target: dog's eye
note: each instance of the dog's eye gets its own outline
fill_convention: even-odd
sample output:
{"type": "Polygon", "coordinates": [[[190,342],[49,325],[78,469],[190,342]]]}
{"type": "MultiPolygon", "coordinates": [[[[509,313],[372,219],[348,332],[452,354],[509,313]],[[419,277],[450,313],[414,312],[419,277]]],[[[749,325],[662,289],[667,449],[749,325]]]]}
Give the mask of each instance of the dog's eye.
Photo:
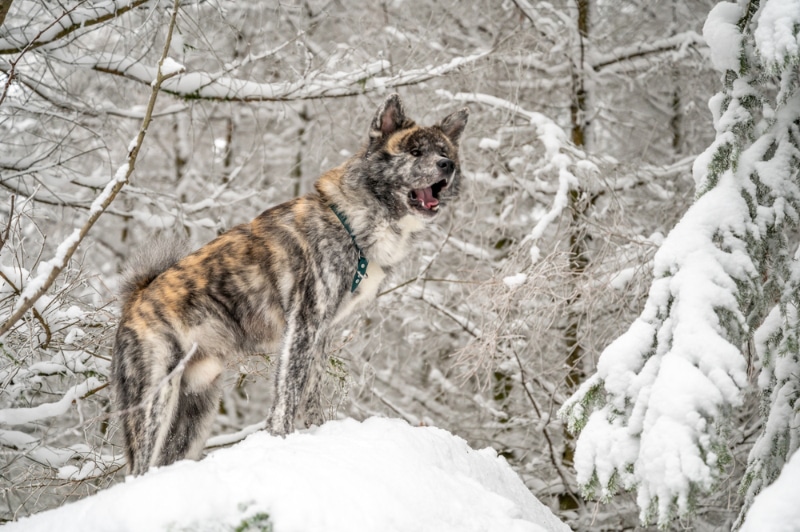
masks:
{"type": "Polygon", "coordinates": [[[410,154],[415,157],[419,157],[422,156],[422,152],[421,150],[417,148],[414,148],[410,150],[410,154]]]}

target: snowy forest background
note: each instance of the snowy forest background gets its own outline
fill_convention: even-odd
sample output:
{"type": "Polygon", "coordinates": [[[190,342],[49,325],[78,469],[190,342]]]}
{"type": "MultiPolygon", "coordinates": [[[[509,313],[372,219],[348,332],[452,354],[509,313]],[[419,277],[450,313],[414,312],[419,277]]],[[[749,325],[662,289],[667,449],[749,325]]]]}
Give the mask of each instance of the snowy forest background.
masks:
{"type": "MultiPolygon", "coordinates": [[[[125,261],[159,235],[177,233],[196,245],[280,202],[311,190],[317,175],[353,154],[365,139],[369,120],[386,93],[400,91],[410,116],[427,125],[466,103],[472,112],[461,150],[466,186],[458,207],[419,241],[417,251],[370,309],[346,323],[333,343],[325,400],[330,418],[383,415],[447,429],[477,448],[491,446],[504,455],[534,494],[576,530],[629,530],[658,525],[675,529],[728,530],[740,521],[756,493],[773,481],[798,445],[798,296],[797,235],[800,153],[800,2],[793,0],[715,1],[484,1],[432,0],[237,2],[117,0],[89,1],[2,0],[0,15],[0,520],[13,520],[93,493],[123,479],[124,466],[107,382],[117,311],[115,291],[125,261]]],[[[230,373],[210,449],[239,440],[260,426],[269,405],[269,357],[257,357],[230,373]]]]}

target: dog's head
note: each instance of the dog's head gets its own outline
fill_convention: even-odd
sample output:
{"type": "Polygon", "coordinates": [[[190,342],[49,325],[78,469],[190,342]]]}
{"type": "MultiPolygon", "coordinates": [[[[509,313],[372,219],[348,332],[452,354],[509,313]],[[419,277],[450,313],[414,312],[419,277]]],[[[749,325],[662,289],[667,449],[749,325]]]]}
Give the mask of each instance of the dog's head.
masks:
{"type": "Polygon", "coordinates": [[[469,111],[464,107],[430,127],[422,127],[406,117],[399,95],[393,94],[386,99],[378,110],[371,124],[368,144],[363,156],[367,172],[365,177],[371,192],[397,215],[412,214],[425,220],[432,219],[451,201],[458,196],[461,178],[459,158],[459,139],[467,123],[469,111]]]}

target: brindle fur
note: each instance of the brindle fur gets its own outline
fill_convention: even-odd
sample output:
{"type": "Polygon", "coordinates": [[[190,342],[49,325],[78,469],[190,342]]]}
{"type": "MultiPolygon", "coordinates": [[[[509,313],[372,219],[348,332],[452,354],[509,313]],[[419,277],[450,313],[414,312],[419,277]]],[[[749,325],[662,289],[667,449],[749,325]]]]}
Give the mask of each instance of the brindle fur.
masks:
{"type": "Polygon", "coordinates": [[[120,413],[130,471],[137,476],[152,466],[168,464],[183,458],[199,458],[219,404],[221,372],[239,354],[274,352],[277,356],[274,400],[266,428],[277,436],[292,432],[297,411],[304,410],[307,424],[323,422],[317,387],[324,358],[325,337],[332,324],[374,298],[385,276],[406,256],[412,237],[438,214],[431,209],[415,208],[409,191],[433,185],[441,208],[457,197],[461,179],[458,152],[459,138],[467,122],[468,109],[460,109],[432,127],[420,127],[406,117],[398,95],[390,95],[373,118],[367,144],[358,154],[320,177],[313,192],[267,210],[248,223],[237,226],[188,256],[173,247],[155,250],[131,269],[122,292],[123,309],[115,344],[112,368],[116,405],[120,413]],[[369,262],[368,275],[353,294],[350,289],[359,255],[352,240],[329,205],[335,204],[344,215],[369,262]]]}

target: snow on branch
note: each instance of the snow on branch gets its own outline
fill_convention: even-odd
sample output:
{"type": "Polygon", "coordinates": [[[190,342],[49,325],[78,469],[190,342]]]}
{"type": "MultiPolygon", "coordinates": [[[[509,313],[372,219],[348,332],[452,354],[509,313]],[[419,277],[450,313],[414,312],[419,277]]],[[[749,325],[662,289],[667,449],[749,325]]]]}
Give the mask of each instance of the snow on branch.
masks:
{"type": "Polygon", "coordinates": [[[66,37],[77,31],[85,29],[118,17],[135,8],[147,3],[152,0],[112,0],[101,2],[89,3],[81,2],[71,9],[64,11],[53,20],[42,27],[11,28],[0,40],[0,55],[16,53],[48,45],[66,37]]]}
{"type": "Polygon", "coordinates": [[[693,31],[688,31],[669,37],[646,42],[640,42],[634,45],[617,48],[607,53],[593,55],[588,62],[591,68],[598,72],[610,66],[629,61],[669,52],[683,53],[689,48],[697,46],[704,46],[705,42],[702,36],[693,31]]]}
{"type": "MultiPolygon", "coordinates": [[[[800,272],[800,247],[787,265],[777,261],[776,273],[784,271],[788,274],[786,279],[778,279],[773,284],[781,287],[778,300],[754,335],[754,343],[762,366],[758,381],[761,396],[761,409],[766,417],[762,431],[751,450],[740,490],[744,497],[744,503],[736,524],[742,524],[746,517],[750,523],[758,523],[747,514],[759,493],[778,479],[782,470],[800,447],[800,433],[796,430],[800,423],[800,412],[797,407],[797,400],[800,395],[800,272]]],[[[777,107],[777,118],[761,140],[774,152],[768,160],[758,161],[754,164],[759,176],[769,184],[770,188],[781,187],[785,190],[783,197],[778,197],[770,209],[760,209],[759,221],[769,230],[774,223],[788,219],[791,224],[796,225],[800,216],[798,212],[800,161],[797,126],[800,122],[800,88],[795,82],[794,93],[783,105],[777,107]],[[786,174],[794,171],[794,181],[786,179],[786,174]]],[[[762,58],[768,65],[775,60],[762,54],[762,58]]],[[[795,23],[795,32],[800,25],[795,23]]],[[[776,99],[783,99],[780,93],[776,99]]],[[[791,84],[781,84],[788,88],[791,84]]]]}
{"type": "MultiPolygon", "coordinates": [[[[686,31],[673,36],[616,48],[608,52],[603,53],[591,51],[585,64],[588,69],[598,74],[618,73],[642,70],[652,67],[653,59],[660,59],[670,53],[674,60],[684,56],[692,49],[705,48],[706,44],[702,36],[693,31],[686,31]]],[[[508,63],[519,64],[537,70],[551,77],[558,78],[569,77],[570,69],[569,64],[564,62],[553,63],[542,59],[533,54],[529,54],[521,57],[516,56],[503,59],[508,63]]],[[[521,2],[515,2],[519,6],[521,2]]]]}
{"type": "Polygon", "coordinates": [[[55,402],[51,403],[47,403],[33,407],[27,408],[18,408],[0,409],[0,425],[19,425],[62,415],[68,411],[73,403],[81,398],[96,388],[102,386],[102,383],[93,376],[84,381],[72,387],[63,394],[62,398],[55,402]]]}
{"type": "Polygon", "coordinates": [[[741,403],[740,391],[746,384],[746,365],[739,349],[745,319],[736,298],[737,283],[750,284],[755,270],[746,250],[747,205],[739,192],[740,184],[729,171],[718,186],[698,200],[666,239],[654,258],[655,278],[644,310],[628,331],[602,352],[596,372],[560,410],[572,432],[581,431],[576,450],[577,479],[587,493],[609,498],[618,488],[638,489],[643,522],[657,515],[660,525],[670,517],[674,500],[681,515],[689,511],[692,485],[708,490],[713,484],[724,446],[713,438],[712,424],[727,408],[741,403]],[[595,402],[606,402],[598,411],[591,412],[595,402]],[[719,248],[718,239],[724,240],[727,251],[719,248]]]}
{"type": "Polygon", "coordinates": [[[439,95],[458,101],[479,103],[506,110],[528,120],[536,129],[537,135],[545,150],[543,167],[538,172],[554,172],[558,177],[558,188],[550,210],[542,216],[522,243],[533,242],[530,254],[533,263],[537,262],[540,252],[536,244],[552,222],[558,218],[569,204],[569,193],[579,188],[579,181],[573,170],[576,164],[580,164],[583,169],[589,172],[599,172],[597,166],[589,160],[585,153],[569,142],[567,133],[551,119],[540,113],[526,110],[514,103],[491,95],[479,93],[464,93],[452,94],[446,91],[438,91],[439,95]]]}
{"type": "Polygon", "coordinates": [[[41,465],[58,469],[57,478],[75,481],[100,476],[124,466],[124,462],[119,457],[100,454],[80,444],[68,447],[57,447],[43,444],[41,439],[24,432],[0,429],[0,446],[4,447],[7,453],[10,449],[41,465]],[[70,464],[76,459],[82,459],[83,463],[80,467],[70,464]]]}
{"type": "MultiPolygon", "coordinates": [[[[790,458],[800,446],[800,435],[796,429],[800,424],[800,413],[795,406],[800,393],[800,354],[797,349],[800,324],[798,317],[797,284],[791,283],[787,286],[795,292],[789,296],[793,301],[775,306],[755,335],[755,345],[763,366],[758,380],[762,396],[762,409],[768,413],[763,431],[751,449],[746,470],[740,490],[744,495],[745,502],[738,520],[742,522],[755,498],[763,489],[775,481],[790,458]]],[[[795,279],[797,271],[797,262],[795,262],[795,279]]]]}
{"type": "Polygon", "coordinates": [[[791,63],[797,64],[800,60],[800,34],[797,29],[800,24],[800,3],[796,0],[787,0],[782,2],[773,1],[766,4],[759,15],[758,25],[754,33],[756,47],[763,62],[769,67],[778,70],[781,66],[791,63]]]}
{"type": "MultiPolygon", "coordinates": [[[[455,58],[444,64],[403,71],[389,76],[381,76],[392,66],[385,59],[366,63],[351,71],[330,73],[323,70],[313,70],[297,80],[271,83],[263,83],[232,77],[226,72],[211,73],[207,72],[189,72],[163,83],[162,90],[178,97],[196,99],[246,102],[303,100],[357,95],[376,90],[390,89],[419,83],[447,74],[487,56],[489,52],[483,51],[467,56],[455,58]]],[[[155,69],[127,56],[111,53],[74,55],[62,50],[50,51],[51,55],[66,63],[124,77],[131,80],[148,84],[154,79],[155,69]]]]}

